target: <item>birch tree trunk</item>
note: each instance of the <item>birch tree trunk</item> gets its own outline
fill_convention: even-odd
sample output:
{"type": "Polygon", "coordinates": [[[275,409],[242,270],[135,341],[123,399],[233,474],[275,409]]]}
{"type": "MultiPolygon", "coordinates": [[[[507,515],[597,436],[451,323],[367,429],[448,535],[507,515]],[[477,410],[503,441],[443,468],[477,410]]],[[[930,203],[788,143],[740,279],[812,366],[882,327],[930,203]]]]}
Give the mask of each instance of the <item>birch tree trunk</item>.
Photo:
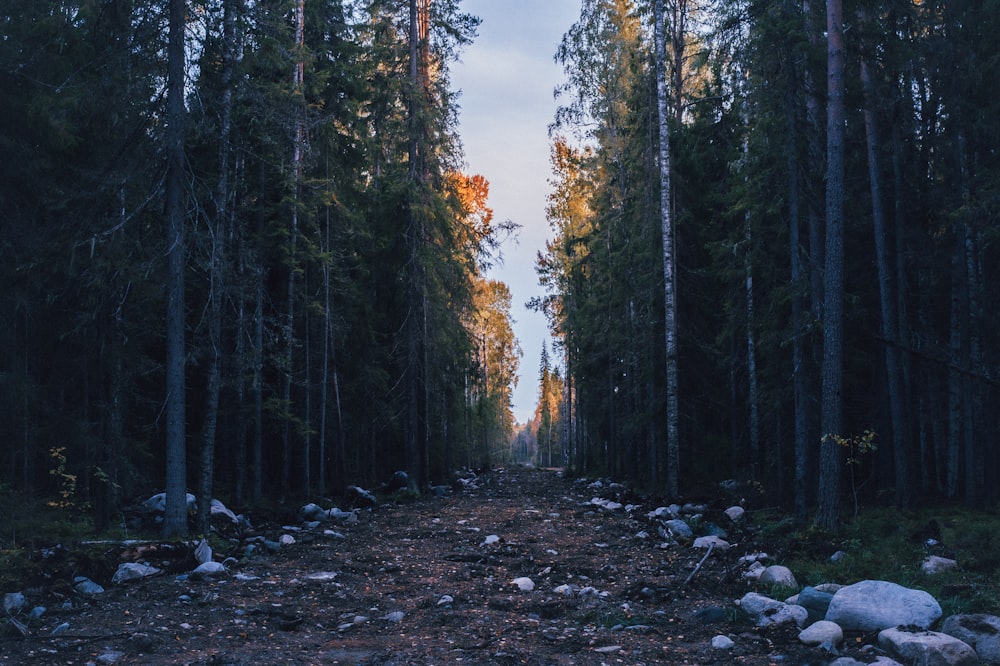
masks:
{"type": "MultiPolygon", "coordinates": [[[[284,326],[285,354],[284,382],[282,400],[284,413],[283,418],[281,469],[281,491],[286,498],[290,491],[292,399],[294,352],[294,329],[298,227],[299,190],[301,181],[304,140],[304,104],[295,110],[295,132],[292,163],[293,175],[292,207],[289,234],[289,249],[286,317],[284,326]]],[[[302,103],[304,76],[304,0],[297,0],[295,7],[295,44],[297,52],[297,59],[293,72],[293,95],[296,101],[302,103]]]]}
{"type": "Polygon", "coordinates": [[[667,431],[666,466],[666,491],[670,497],[677,497],[679,487],[679,411],[678,378],[676,282],[674,248],[674,234],[672,214],[671,168],[669,130],[671,110],[667,87],[666,46],[664,0],[654,0],[654,27],[659,139],[658,148],[659,155],[660,207],[663,269],[664,273],[664,305],[666,376],[666,417],[667,431]]]}

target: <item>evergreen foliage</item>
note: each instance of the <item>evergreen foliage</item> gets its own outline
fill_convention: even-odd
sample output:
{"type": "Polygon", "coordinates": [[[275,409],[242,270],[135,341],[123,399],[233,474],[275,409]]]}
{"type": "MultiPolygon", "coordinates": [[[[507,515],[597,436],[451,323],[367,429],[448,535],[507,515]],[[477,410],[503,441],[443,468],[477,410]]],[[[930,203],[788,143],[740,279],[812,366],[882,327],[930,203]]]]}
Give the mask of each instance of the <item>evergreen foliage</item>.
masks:
{"type": "MultiPolygon", "coordinates": [[[[478,21],[451,0],[421,3],[420,80],[412,80],[408,5],[400,2],[202,0],[185,5],[183,167],[180,196],[184,230],[184,449],[189,490],[237,503],[295,495],[338,494],[350,483],[375,485],[406,466],[408,432],[419,444],[418,482],[442,482],[457,465],[479,466],[505,457],[513,432],[510,392],[520,354],[510,326],[510,296],[504,285],[485,281],[483,274],[512,225],[493,223],[485,179],[463,175],[447,66],[473,38],[478,21]],[[417,331],[417,363],[407,352],[411,330],[417,331]],[[413,141],[420,159],[419,178],[413,179],[413,141]],[[412,220],[419,220],[419,236],[406,235],[412,220]],[[413,371],[417,393],[406,390],[413,371]]],[[[166,291],[167,55],[167,3],[65,2],[10,2],[0,13],[0,101],[6,121],[0,131],[3,218],[0,314],[4,321],[0,370],[2,486],[23,494],[92,507],[99,529],[108,525],[117,506],[163,488],[165,464],[166,291]],[[51,449],[60,451],[58,474],[52,473],[51,449]],[[64,497],[72,476],[74,497],[64,497]]]]}
{"type": "MultiPolygon", "coordinates": [[[[770,499],[804,514],[819,503],[825,528],[837,524],[839,499],[857,490],[861,501],[893,500],[902,508],[933,497],[962,498],[977,506],[999,499],[988,475],[997,470],[996,419],[987,407],[995,399],[997,358],[995,315],[985,296],[996,290],[997,148],[1000,136],[989,92],[996,83],[988,37],[998,18],[976,2],[844,3],[844,102],[843,180],[830,181],[825,157],[827,56],[822,3],[793,0],[665,0],[664,16],[674,120],[669,128],[680,376],[679,491],[683,495],[730,477],[762,483],[770,499]],[[834,443],[873,431],[882,445],[851,465],[851,488],[847,488],[845,451],[834,443]],[[830,210],[843,219],[842,281],[824,281],[839,230],[828,236],[830,210]],[[830,183],[843,188],[843,205],[827,206],[830,183]],[[821,401],[825,408],[837,432],[822,433],[821,401]],[[824,333],[828,350],[843,349],[843,360],[823,360],[824,333]],[[822,389],[823,363],[836,381],[822,389]],[[844,304],[841,324],[831,307],[840,298],[844,304]],[[826,441],[827,458],[821,471],[819,454],[826,441]]],[[[658,265],[660,212],[652,3],[586,0],[557,53],[568,77],[553,136],[553,187],[548,215],[554,236],[536,265],[547,294],[533,303],[548,315],[569,389],[559,406],[571,424],[558,435],[576,474],[608,474],[670,493],[663,348],[663,269],[658,265]]]]}

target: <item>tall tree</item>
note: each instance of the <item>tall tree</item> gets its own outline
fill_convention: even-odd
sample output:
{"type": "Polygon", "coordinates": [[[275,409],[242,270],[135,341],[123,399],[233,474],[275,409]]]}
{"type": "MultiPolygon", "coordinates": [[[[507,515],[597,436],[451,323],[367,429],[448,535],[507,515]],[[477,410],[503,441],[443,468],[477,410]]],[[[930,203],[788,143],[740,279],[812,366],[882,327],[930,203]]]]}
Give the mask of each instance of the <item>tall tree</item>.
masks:
{"type": "Polygon", "coordinates": [[[164,532],[166,536],[183,536],[187,534],[187,519],[185,374],[186,362],[185,335],[185,245],[184,170],[185,166],[184,133],[186,112],[184,99],[185,83],[185,36],[186,4],[185,0],[169,0],[169,16],[167,118],[166,150],[168,161],[165,186],[168,266],[166,328],[167,343],[166,366],[166,397],[164,410],[166,422],[166,509],[164,532]]]}
{"type": "MultiPolygon", "coordinates": [[[[671,496],[677,496],[679,489],[679,373],[677,335],[677,318],[674,231],[672,204],[670,149],[671,100],[668,93],[665,16],[664,11],[664,0],[654,0],[654,28],[657,99],[660,210],[663,273],[664,319],[664,330],[666,370],[666,417],[667,429],[666,468],[666,491],[671,496]]],[[[680,64],[675,62],[675,68],[680,69],[680,64]]]]}
{"type": "Polygon", "coordinates": [[[816,524],[824,529],[835,530],[839,517],[841,467],[841,450],[836,438],[844,436],[842,408],[844,333],[844,249],[845,57],[842,0],[827,0],[827,144],[825,244],[823,318],[823,347],[822,380],[820,475],[816,524]]]}

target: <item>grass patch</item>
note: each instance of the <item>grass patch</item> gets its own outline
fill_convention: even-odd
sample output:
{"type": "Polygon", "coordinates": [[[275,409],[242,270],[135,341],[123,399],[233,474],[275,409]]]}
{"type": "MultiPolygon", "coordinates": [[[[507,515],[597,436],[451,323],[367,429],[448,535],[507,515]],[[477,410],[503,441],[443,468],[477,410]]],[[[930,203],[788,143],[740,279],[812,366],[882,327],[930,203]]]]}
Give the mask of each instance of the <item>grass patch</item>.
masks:
{"type": "MultiPolygon", "coordinates": [[[[863,580],[884,580],[927,591],[939,601],[946,616],[957,613],[1000,613],[1000,588],[996,574],[1000,561],[1000,514],[996,510],[980,511],[949,504],[904,513],[888,508],[864,509],[853,522],[837,534],[826,533],[811,527],[801,527],[789,534],[789,546],[784,562],[795,574],[801,585],[814,585],[826,582],[850,584],[863,580]],[[932,554],[956,560],[959,567],[939,574],[925,574],[921,568],[923,561],[932,554]],[[832,561],[829,556],[838,549],[846,555],[840,561],[832,561]]],[[[783,523],[777,531],[788,529],[783,523]]]]}

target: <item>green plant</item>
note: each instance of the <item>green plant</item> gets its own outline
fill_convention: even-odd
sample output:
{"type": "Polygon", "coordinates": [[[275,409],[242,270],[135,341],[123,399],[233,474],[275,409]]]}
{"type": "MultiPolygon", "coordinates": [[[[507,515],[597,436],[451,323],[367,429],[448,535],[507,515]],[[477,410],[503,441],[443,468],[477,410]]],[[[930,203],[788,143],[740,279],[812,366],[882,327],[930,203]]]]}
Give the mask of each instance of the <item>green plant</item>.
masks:
{"type": "Polygon", "coordinates": [[[66,471],[67,458],[65,454],[66,447],[54,447],[49,450],[49,455],[55,466],[49,469],[49,474],[59,479],[58,499],[50,500],[47,504],[54,508],[71,508],[75,506],[74,497],[76,493],[77,476],[66,471]]]}
{"type": "Polygon", "coordinates": [[[850,437],[845,437],[831,432],[823,436],[822,441],[826,442],[831,439],[839,446],[848,450],[846,462],[849,470],[854,508],[854,519],[857,520],[859,509],[859,495],[860,485],[857,479],[857,469],[860,465],[864,456],[877,450],[877,446],[875,442],[876,434],[873,430],[867,429],[860,435],[854,435],[850,437]]]}

